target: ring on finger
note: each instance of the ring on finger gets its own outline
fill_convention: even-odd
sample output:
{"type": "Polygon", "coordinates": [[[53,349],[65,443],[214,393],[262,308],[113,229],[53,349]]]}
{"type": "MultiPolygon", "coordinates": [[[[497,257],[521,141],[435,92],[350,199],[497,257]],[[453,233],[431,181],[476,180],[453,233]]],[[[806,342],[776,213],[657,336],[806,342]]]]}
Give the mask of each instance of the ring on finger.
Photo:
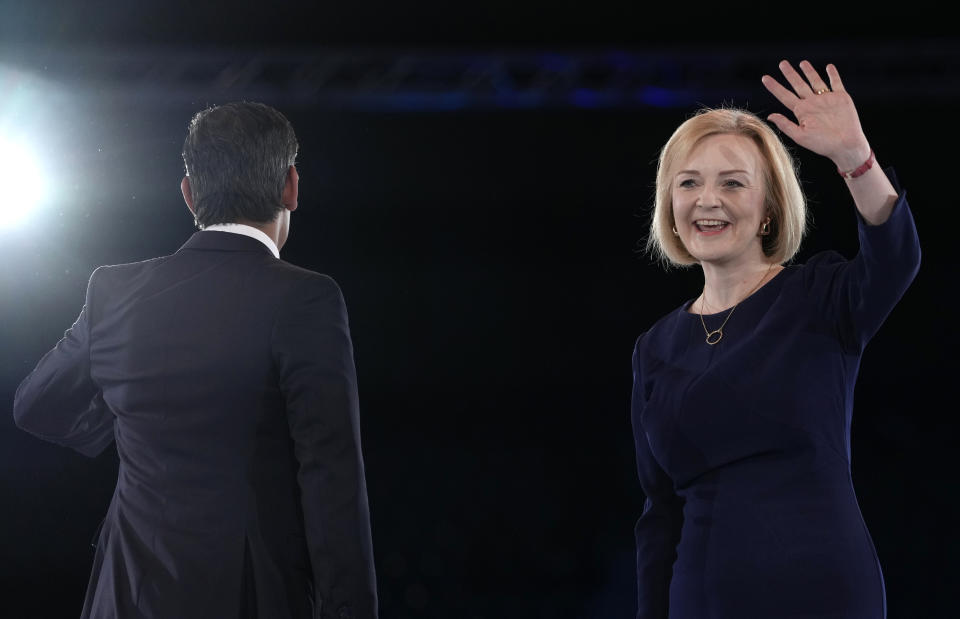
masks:
{"type": "Polygon", "coordinates": [[[829,92],[831,91],[827,88],[820,88],[822,89],[817,89],[815,92],[816,95],[821,95],[827,92],[829,92]]]}

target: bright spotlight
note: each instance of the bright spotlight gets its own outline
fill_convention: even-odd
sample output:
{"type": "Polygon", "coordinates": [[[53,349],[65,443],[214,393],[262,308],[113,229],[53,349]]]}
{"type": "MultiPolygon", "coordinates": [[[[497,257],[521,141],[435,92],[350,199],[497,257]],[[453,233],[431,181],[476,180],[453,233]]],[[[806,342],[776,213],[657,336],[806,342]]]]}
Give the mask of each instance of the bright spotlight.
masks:
{"type": "Polygon", "coordinates": [[[42,201],[44,194],[43,180],[38,163],[30,150],[22,142],[8,139],[0,134],[0,229],[10,228],[25,220],[31,211],[42,201]]]}

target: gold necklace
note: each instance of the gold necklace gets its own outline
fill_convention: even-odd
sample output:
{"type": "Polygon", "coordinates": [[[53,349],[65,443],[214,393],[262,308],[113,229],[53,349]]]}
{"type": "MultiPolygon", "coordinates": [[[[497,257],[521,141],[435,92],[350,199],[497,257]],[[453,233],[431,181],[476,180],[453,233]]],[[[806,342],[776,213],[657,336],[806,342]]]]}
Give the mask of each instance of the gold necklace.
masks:
{"type": "Polygon", "coordinates": [[[723,322],[718,328],[712,331],[707,328],[703,316],[703,307],[705,304],[705,288],[702,297],[699,314],[702,325],[706,334],[706,343],[710,345],[715,345],[723,338],[723,329],[733,312],[739,304],[743,300],[752,295],[760,286],[772,270],[774,263],[772,263],[768,269],[750,292],[746,295],[731,308],[723,322]]]}

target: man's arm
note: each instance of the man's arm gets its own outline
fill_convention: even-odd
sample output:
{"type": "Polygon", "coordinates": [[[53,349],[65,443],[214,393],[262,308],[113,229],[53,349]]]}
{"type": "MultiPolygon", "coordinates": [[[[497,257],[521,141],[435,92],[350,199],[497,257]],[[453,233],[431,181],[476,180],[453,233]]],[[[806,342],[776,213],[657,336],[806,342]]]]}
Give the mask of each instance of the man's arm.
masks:
{"type": "Polygon", "coordinates": [[[313,570],[315,598],[322,617],[351,617],[355,619],[374,619],[377,615],[377,601],[368,506],[360,438],[358,400],[354,361],[345,305],[339,288],[331,278],[316,275],[302,281],[284,304],[273,331],[272,344],[299,470],[298,474],[307,542],[313,570]]]}
{"type": "Polygon", "coordinates": [[[113,414],[104,403],[101,392],[90,376],[89,345],[89,329],[92,293],[95,271],[88,285],[85,305],[76,321],[54,348],[43,357],[30,375],[25,378],[16,391],[13,410],[16,425],[40,438],[72,448],[85,455],[92,457],[100,453],[113,439],[113,414]]]}

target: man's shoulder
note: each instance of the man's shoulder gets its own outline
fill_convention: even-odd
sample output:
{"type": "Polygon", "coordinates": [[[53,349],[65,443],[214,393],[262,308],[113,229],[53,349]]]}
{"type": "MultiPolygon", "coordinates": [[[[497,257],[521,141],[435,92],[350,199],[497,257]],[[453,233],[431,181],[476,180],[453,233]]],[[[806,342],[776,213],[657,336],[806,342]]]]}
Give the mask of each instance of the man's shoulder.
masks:
{"type": "Polygon", "coordinates": [[[91,282],[96,278],[98,281],[129,277],[160,265],[171,257],[166,255],[133,262],[102,265],[96,268],[91,274],[90,278],[91,282]]]}
{"type": "MultiPolygon", "coordinates": [[[[329,275],[273,258],[250,261],[248,255],[233,266],[239,271],[246,271],[241,278],[276,299],[295,297],[305,294],[309,296],[317,294],[342,296],[339,284],[329,275]]],[[[134,262],[106,265],[96,268],[91,275],[90,284],[99,290],[134,289],[140,288],[139,283],[148,286],[167,279],[183,279],[185,266],[176,260],[177,253],[134,262]]],[[[216,272],[210,271],[211,276],[216,276],[216,272]]]]}
{"type": "Polygon", "coordinates": [[[275,277],[286,282],[303,286],[319,288],[335,288],[339,290],[339,286],[332,276],[299,266],[285,261],[281,259],[271,262],[268,266],[271,277],[275,277]]]}
{"type": "MultiPolygon", "coordinates": [[[[285,261],[271,258],[266,255],[256,257],[264,260],[256,260],[254,265],[249,264],[250,255],[236,254],[236,258],[245,260],[237,263],[237,267],[253,271],[264,267],[271,276],[288,280],[316,280],[335,284],[330,276],[285,261]]],[[[178,264],[177,258],[181,252],[170,254],[137,261],[104,265],[98,267],[94,270],[93,275],[103,277],[132,275],[162,267],[169,261],[173,267],[178,264]]],[[[220,264],[224,264],[224,260],[220,260],[220,264]]]]}
{"type": "Polygon", "coordinates": [[[256,287],[263,293],[262,297],[282,308],[305,306],[313,306],[318,303],[324,306],[330,305],[339,306],[345,303],[342,291],[337,281],[329,275],[280,260],[273,260],[263,266],[254,277],[256,287]]]}

